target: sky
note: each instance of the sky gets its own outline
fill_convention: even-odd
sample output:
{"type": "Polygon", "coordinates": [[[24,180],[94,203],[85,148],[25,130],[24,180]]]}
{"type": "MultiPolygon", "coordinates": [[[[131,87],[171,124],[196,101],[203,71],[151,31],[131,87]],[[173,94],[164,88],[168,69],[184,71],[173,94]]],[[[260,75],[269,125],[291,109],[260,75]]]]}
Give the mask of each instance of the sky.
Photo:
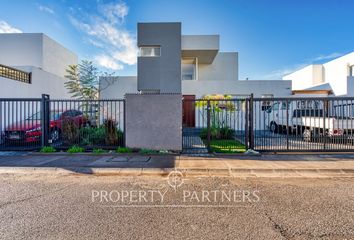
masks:
{"type": "Polygon", "coordinates": [[[259,80],[278,79],[285,75],[312,63],[323,63],[350,52],[354,52],[354,19],[353,14],[354,0],[173,0],[121,0],[117,1],[107,0],[0,0],[0,33],[23,32],[42,32],[72,51],[78,54],[80,60],[84,59],[93,61],[101,70],[119,76],[136,75],[136,27],[138,22],[182,22],[182,34],[220,34],[220,51],[239,52],[239,79],[259,80]]]}

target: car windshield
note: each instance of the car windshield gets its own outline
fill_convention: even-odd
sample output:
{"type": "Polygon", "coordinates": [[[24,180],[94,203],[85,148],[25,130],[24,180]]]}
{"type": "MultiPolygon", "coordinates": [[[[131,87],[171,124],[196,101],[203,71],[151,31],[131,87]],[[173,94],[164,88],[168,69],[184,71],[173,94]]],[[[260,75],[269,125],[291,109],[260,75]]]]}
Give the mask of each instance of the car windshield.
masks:
{"type": "MultiPolygon", "coordinates": [[[[27,120],[41,120],[41,112],[38,112],[34,114],[26,119],[27,120]]],[[[58,120],[60,118],[61,112],[51,112],[50,120],[58,120]]]]}

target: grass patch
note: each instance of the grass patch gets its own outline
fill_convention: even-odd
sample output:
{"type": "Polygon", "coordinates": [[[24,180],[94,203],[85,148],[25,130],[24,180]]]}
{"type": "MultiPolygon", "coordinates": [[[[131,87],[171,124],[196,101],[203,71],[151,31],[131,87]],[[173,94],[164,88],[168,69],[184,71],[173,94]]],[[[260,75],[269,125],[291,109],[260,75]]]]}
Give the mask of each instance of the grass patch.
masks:
{"type": "Polygon", "coordinates": [[[93,151],[94,154],[102,154],[108,152],[106,150],[99,148],[94,148],[93,151]]]}
{"type": "Polygon", "coordinates": [[[246,147],[243,144],[236,140],[211,140],[211,142],[210,146],[212,151],[216,153],[243,153],[246,151],[246,147]]]}
{"type": "Polygon", "coordinates": [[[158,154],[159,152],[160,151],[149,149],[140,149],[139,153],[142,154],[158,154]]]}
{"type": "Polygon", "coordinates": [[[116,151],[118,153],[132,153],[132,149],[125,147],[118,147],[116,151]]]}
{"type": "Polygon", "coordinates": [[[56,152],[56,149],[54,147],[50,146],[44,146],[46,147],[42,147],[40,151],[42,153],[51,153],[56,152]]]}
{"type": "Polygon", "coordinates": [[[69,153],[80,153],[84,152],[84,148],[83,148],[75,145],[71,147],[66,151],[69,153]]]}

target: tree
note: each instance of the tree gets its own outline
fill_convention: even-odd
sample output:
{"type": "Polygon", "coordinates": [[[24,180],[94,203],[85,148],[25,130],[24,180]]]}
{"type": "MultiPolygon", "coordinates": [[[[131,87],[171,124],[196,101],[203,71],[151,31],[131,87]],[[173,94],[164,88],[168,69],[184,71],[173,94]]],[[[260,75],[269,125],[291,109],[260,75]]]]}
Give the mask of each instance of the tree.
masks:
{"type": "Polygon", "coordinates": [[[94,66],[92,61],[82,60],[80,64],[76,65],[69,65],[65,72],[67,73],[64,77],[69,80],[65,84],[65,86],[69,91],[73,98],[84,100],[93,100],[98,99],[99,93],[99,75],[109,76],[113,75],[105,73],[101,74],[95,66],[94,66]]]}

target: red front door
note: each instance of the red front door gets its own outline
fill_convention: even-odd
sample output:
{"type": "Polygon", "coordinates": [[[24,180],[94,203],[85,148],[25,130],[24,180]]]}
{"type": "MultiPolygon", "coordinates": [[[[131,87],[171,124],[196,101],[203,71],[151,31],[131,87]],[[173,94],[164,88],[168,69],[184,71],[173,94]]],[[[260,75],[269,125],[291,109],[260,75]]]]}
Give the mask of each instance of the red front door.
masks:
{"type": "Polygon", "coordinates": [[[195,95],[183,95],[183,127],[195,127],[195,95]]]}

